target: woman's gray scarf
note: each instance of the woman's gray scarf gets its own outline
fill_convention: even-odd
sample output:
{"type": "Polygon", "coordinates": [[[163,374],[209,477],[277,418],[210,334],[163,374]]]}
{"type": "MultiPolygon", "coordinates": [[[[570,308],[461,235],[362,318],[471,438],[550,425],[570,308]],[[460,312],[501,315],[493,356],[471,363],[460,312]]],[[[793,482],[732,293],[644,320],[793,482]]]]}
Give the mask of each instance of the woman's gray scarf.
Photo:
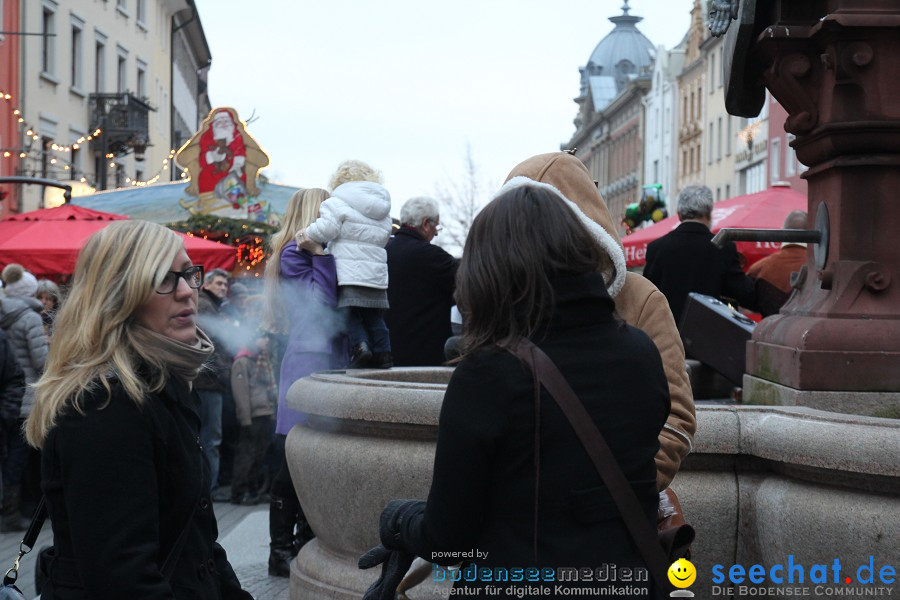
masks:
{"type": "Polygon", "coordinates": [[[215,349],[211,340],[201,329],[197,328],[197,341],[193,344],[188,344],[160,334],[139,325],[134,325],[129,331],[135,349],[144,360],[151,358],[150,364],[163,364],[173,373],[188,383],[194,380],[215,349]]]}

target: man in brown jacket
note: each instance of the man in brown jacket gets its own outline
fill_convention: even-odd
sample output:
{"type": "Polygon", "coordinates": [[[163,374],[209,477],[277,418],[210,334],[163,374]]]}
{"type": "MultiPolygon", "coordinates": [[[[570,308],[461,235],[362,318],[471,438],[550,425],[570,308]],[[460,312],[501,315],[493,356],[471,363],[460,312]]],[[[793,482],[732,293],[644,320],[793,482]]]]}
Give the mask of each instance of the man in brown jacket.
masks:
{"type": "MultiPolygon", "coordinates": [[[[799,271],[806,261],[806,244],[800,243],[784,244],[778,252],[762,259],[750,266],[746,274],[757,279],[764,279],[786,294],[790,294],[791,290],[790,279],[793,272],[799,271]]],[[[783,225],[783,229],[807,229],[807,212],[800,210],[795,210],[788,214],[783,225]]]]}
{"type": "Polygon", "coordinates": [[[671,403],[670,415],[659,437],[660,449],[656,458],[658,487],[661,491],[668,486],[679,469],[682,460],[690,452],[696,425],[694,402],[685,364],[684,349],[671,312],[665,297],[653,284],[641,276],[626,271],[624,253],[612,218],[586,167],[580,160],[565,151],[533,156],[513,168],[506,180],[521,176],[554,186],[612,238],[611,257],[616,268],[607,278],[609,294],[613,297],[618,315],[629,324],[641,329],[651,337],[661,354],[668,383],[671,403]]]}

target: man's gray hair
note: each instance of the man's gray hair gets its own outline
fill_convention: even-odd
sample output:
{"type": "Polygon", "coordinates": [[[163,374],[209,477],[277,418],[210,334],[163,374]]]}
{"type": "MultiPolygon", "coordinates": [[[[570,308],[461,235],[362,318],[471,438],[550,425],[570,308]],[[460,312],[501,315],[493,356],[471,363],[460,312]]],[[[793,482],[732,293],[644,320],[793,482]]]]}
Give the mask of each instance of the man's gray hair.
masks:
{"type": "Polygon", "coordinates": [[[204,283],[207,284],[211,283],[216,277],[223,277],[227,280],[229,277],[229,273],[221,268],[215,268],[205,274],[204,279],[204,283]]]}
{"type": "Polygon", "coordinates": [[[682,189],[679,194],[677,200],[677,213],[680,220],[704,218],[710,218],[713,206],[713,196],[710,188],[704,185],[689,185],[682,189]]]}
{"type": "Polygon", "coordinates": [[[440,215],[438,203],[435,199],[428,197],[413,197],[406,201],[401,209],[400,216],[400,221],[402,225],[408,225],[412,227],[420,227],[426,219],[438,220],[440,215]]]}
{"type": "Polygon", "coordinates": [[[806,229],[807,227],[808,216],[806,211],[798,210],[794,210],[787,215],[783,224],[783,229],[806,229]]]}

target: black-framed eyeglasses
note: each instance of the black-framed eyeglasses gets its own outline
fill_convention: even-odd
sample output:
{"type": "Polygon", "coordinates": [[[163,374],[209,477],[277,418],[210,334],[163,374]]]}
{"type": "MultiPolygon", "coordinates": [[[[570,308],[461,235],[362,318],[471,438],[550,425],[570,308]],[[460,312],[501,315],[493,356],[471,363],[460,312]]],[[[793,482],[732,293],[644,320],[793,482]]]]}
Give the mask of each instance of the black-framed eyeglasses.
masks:
{"type": "Polygon", "coordinates": [[[198,289],[202,286],[204,275],[204,270],[202,265],[195,265],[180,271],[168,271],[156,289],[156,293],[161,294],[168,294],[172,293],[176,290],[180,278],[184,279],[190,288],[194,289],[198,289]]]}

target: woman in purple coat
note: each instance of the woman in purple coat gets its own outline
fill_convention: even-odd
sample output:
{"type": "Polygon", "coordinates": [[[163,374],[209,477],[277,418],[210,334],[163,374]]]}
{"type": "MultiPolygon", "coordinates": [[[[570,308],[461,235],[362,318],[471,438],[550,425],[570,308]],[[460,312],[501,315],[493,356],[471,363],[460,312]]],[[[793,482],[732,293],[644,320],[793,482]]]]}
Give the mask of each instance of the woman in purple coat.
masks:
{"type": "Polygon", "coordinates": [[[341,368],[348,362],[344,326],[337,310],[337,280],[334,257],[324,254],[323,246],[312,240],[306,240],[299,248],[294,239],[296,232],[316,221],[321,203],[330,195],[325,190],[312,188],[296,192],[291,198],[284,216],[282,229],[272,237],[270,257],[265,272],[265,281],[271,329],[288,333],[288,340],[281,366],[275,440],[282,463],[271,489],[269,575],[289,577],[290,563],[304,543],[314,535],[305,519],[292,483],[285,459],[284,444],[287,433],[305,417],[287,406],[286,397],[289,388],[295,381],[316,371],[341,368]]]}

